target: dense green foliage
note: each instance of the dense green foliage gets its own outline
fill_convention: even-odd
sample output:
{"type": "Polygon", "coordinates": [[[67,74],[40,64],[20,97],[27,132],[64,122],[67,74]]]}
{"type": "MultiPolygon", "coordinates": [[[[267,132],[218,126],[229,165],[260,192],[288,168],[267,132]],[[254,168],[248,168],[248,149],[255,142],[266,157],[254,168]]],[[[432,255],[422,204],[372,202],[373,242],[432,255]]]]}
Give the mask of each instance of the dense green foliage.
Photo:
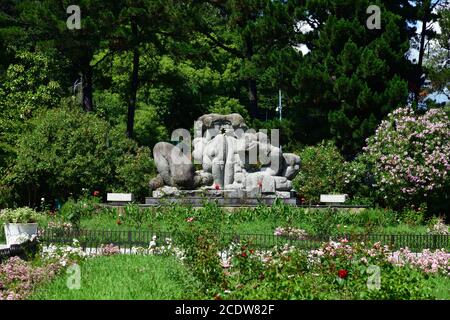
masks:
{"type": "Polygon", "coordinates": [[[347,161],[360,154],[365,143],[388,113],[408,104],[408,93],[415,95],[422,89],[418,82],[423,70],[422,65],[414,65],[407,57],[411,39],[414,47],[418,42],[421,59],[426,53],[413,25],[416,21],[441,22],[442,33],[427,32],[427,38],[436,40],[436,50],[430,50],[425,63],[432,89],[445,92],[448,84],[448,11],[441,9],[431,14],[433,4],[428,1],[352,0],[275,1],[269,0],[170,1],[152,0],[135,1],[121,0],[116,1],[84,0],[78,3],[81,10],[81,29],[69,30],[66,24],[68,1],[21,1],[5,0],[0,6],[0,206],[37,205],[43,196],[51,207],[55,198],[79,197],[84,189],[133,192],[139,200],[148,194],[147,183],[154,170],[150,150],[159,141],[169,141],[171,131],[178,128],[192,129],[193,121],[203,114],[210,112],[242,114],[250,128],[281,129],[280,141],[285,151],[301,151],[304,171],[295,184],[307,201],[316,201],[319,194],[327,192],[346,192],[357,202],[373,205],[372,172],[360,162],[347,161]],[[374,4],[381,7],[381,29],[367,28],[367,7],[374,4]],[[279,89],[282,95],[282,112],[276,111],[279,89]],[[312,155],[323,155],[322,164],[313,164],[312,155]],[[332,142],[337,150],[330,146],[313,146],[325,140],[332,142]]]}
{"type": "Polygon", "coordinates": [[[77,197],[81,195],[83,189],[104,192],[118,185],[126,186],[138,194],[142,194],[140,187],[142,182],[137,179],[136,174],[144,181],[152,172],[153,168],[149,154],[145,149],[139,149],[135,142],[126,138],[125,134],[110,127],[108,123],[93,114],[67,108],[59,108],[42,112],[29,122],[30,130],[22,134],[17,143],[17,157],[14,165],[8,169],[5,179],[8,183],[15,186],[18,192],[28,195],[27,201],[33,205],[38,204],[41,197],[54,197],[62,199],[66,199],[71,196],[77,197]],[[128,175],[129,170],[134,172],[128,175]]]}
{"type": "Polygon", "coordinates": [[[323,142],[316,146],[308,147],[304,148],[299,154],[302,162],[302,169],[294,180],[294,187],[299,193],[306,203],[319,203],[320,194],[342,193],[345,191],[346,179],[345,171],[347,164],[334,144],[323,142]]]}
{"type": "Polygon", "coordinates": [[[369,30],[366,26],[366,9],[373,1],[320,1],[307,1],[307,6],[318,27],[312,31],[307,43],[311,46],[312,50],[300,65],[294,79],[300,108],[296,108],[297,114],[296,118],[299,123],[304,123],[303,127],[306,135],[314,134],[310,138],[326,134],[334,139],[346,156],[354,156],[364,144],[364,139],[372,133],[381,119],[390,111],[405,104],[408,91],[406,77],[409,63],[402,56],[408,49],[408,32],[405,22],[405,18],[398,15],[390,9],[388,1],[383,1],[381,18],[383,27],[379,30],[369,30]]]}

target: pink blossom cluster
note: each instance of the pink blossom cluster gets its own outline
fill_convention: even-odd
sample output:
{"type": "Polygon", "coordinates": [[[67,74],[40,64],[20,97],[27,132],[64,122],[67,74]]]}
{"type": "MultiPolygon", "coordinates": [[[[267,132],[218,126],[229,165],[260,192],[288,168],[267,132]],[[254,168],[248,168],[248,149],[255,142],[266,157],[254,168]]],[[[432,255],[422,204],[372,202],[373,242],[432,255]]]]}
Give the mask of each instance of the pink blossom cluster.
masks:
{"type": "Polygon", "coordinates": [[[120,254],[120,249],[119,247],[112,244],[106,244],[108,245],[103,245],[101,248],[101,255],[105,256],[109,256],[113,255],[120,254]]]}
{"type": "Polygon", "coordinates": [[[388,246],[384,245],[384,246],[379,242],[375,243],[371,246],[367,246],[364,242],[350,244],[347,239],[342,239],[338,242],[332,241],[323,244],[321,248],[315,250],[311,250],[308,256],[311,263],[321,263],[327,260],[342,259],[345,261],[353,261],[359,263],[367,264],[371,261],[374,262],[378,260],[385,260],[385,258],[390,252],[388,246]]]}
{"type": "Polygon", "coordinates": [[[418,196],[426,198],[433,192],[439,192],[450,180],[450,165],[449,161],[450,147],[450,120],[443,109],[431,109],[423,115],[415,114],[411,108],[406,107],[397,109],[388,115],[387,120],[383,121],[377,129],[374,136],[367,140],[367,145],[364,149],[365,156],[374,166],[374,172],[380,194],[391,201],[404,203],[410,198],[418,196]]]}
{"type": "Polygon", "coordinates": [[[345,239],[338,242],[331,241],[323,244],[321,248],[310,251],[309,257],[311,262],[320,264],[326,261],[341,259],[345,261],[351,261],[364,264],[372,263],[377,264],[385,262],[401,267],[407,265],[421,270],[427,273],[441,273],[450,277],[450,254],[443,249],[433,251],[426,249],[419,253],[412,252],[407,248],[403,248],[397,251],[392,252],[387,244],[383,246],[380,242],[375,243],[371,246],[367,246],[362,242],[349,245],[345,239]]]}
{"type": "Polygon", "coordinates": [[[301,240],[306,239],[307,235],[308,235],[305,230],[291,227],[284,228],[282,227],[277,227],[274,232],[275,237],[276,236],[281,236],[298,239],[301,240]]]}
{"type": "Polygon", "coordinates": [[[393,252],[388,258],[388,261],[394,265],[399,266],[403,266],[407,265],[418,268],[423,271],[427,273],[441,273],[445,275],[450,276],[450,253],[447,253],[444,249],[438,250],[433,252],[428,249],[423,250],[422,252],[418,253],[411,252],[408,248],[403,248],[398,251],[393,252]]]}
{"type": "Polygon", "coordinates": [[[48,227],[48,228],[53,229],[63,229],[64,231],[68,231],[72,229],[73,227],[72,223],[68,222],[50,221],[49,220],[48,227]]]}
{"type": "Polygon", "coordinates": [[[12,257],[0,265],[0,300],[17,300],[26,298],[32,291],[35,285],[43,281],[51,279],[61,270],[62,266],[56,263],[50,263],[43,266],[33,266],[33,264],[20,259],[19,257],[12,257]]]}

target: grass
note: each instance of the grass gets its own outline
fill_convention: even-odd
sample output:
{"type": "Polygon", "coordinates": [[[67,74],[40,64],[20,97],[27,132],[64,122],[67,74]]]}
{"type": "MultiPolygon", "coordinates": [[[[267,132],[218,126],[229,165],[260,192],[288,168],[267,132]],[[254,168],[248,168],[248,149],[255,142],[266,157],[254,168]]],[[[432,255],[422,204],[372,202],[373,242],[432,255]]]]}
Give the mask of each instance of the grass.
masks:
{"type": "Polygon", "coordinates": [[[63,274],[59,275],[54,281],[42,285],[35,290],[30,299],[35,300],[108,300],[112,299],[121,300],[161,300],[194,299],[198,295],[197,284],[195,280],[181,264],[172,257],[133,255],[115,255],[88,259],[81,264],[81,289],[69,289],[66,284],[69,275],[63,274]]]}
{"type": "Polygon", "coordinates": [[[439,276],[434,276],[436,277],[432,277],[428,280],[430,284],[429,284],[433,289],[433,296],[438,300],[450,300],[450,279],[449,277],[439,276]]]}
{"type": "Polygon", "coordinates": [[[274,229],[279,226],[285,227],[289,226],[304,229],[309,234],[373,233],[382,234],[426,234],[426,226],[422,225],[407,224],[398,219],[396,212],[374,209],[366,209],[356,213],[346,209],[334,210],[328,210],[306,209],[280,205],[271,207],[244,208],[230,212],[212,206],[197,210],[187,207],[152,208],[141,210],[139,214],[134,210],[126,210],[120,217],[117,210],[105,210],[93,215],[85,217],[81,220],[81,228],[86,229],[113,230],[148,229],[161,231],[182,230],[188,226],[184,221],[191,216],[205,220],[218,219],[227,231],[242,234],[273,234],[274,229]],[[120,219],[120,225],[116,222],[120,219]]]}

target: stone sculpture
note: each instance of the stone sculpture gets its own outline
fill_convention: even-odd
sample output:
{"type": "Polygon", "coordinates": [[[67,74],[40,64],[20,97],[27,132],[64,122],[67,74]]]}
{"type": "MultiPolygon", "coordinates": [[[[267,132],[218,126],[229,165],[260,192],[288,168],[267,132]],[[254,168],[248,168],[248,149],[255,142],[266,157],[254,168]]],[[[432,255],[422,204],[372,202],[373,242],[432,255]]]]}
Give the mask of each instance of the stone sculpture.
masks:
{"type": "Polygon", "coordinates": [[[183,153],[183,147],[173,145],[165,142],[161,142],[155,145],[153,155],[159,175],[150,182],[150,188],[153,193],[153,197],[160,197],[166,195],[177,195],[191,193],[195,190],[209,190],[233,197],[243,197],[274,196],[289,197],[292,186],[292,180],[300,170],[300,159],[297,155],[290,153],[283,153],[280,147],[271,144],[266,134],[247,129],[243,117],[238,114],[221,115],[217,114],[207,114],[199,118],[194,124],[195,137],[192,142],[193,146],[192,156],[190,157],[183,153]],[[201,166],[201,170],[195,170],[196,165],[201,166]]]}

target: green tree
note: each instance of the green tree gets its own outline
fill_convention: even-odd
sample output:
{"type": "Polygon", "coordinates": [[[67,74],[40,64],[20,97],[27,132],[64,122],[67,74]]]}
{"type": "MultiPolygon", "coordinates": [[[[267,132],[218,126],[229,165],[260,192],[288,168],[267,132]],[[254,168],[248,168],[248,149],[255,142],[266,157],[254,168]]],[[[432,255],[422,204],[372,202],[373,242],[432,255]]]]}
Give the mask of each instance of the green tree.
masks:
{"type": "Polygon", "coordinates": [[[5,167],[14,159],[16,151],[15,148],[16,141],[20,136],[26,127],[26,121],[32,117],[37,111],[44,110],[48,108],[54,108],[59,105],[64,92],[58,80],[54,78],[59,65],[50,57],[39,52],[32,53],[26,51],[16,54],[16,63],[9,65],[0,87],[0,167],[5,167]]]}
{"type": "Polygon", "coordinates": [[[426,58],[425,65],[428,77],[431,82],[431,90],[444,94],[450,99],[450,9],[444,9],[439,11],[439,17],[438,21],[441,31],[441,33],[436,36],[436,39],[432,45],[426,58]]]}
{"type": "Polygon", "coordinates": [[[420,98],[420,94],[424,83],[423,79],[424,69],[424,64],[426,51],[429,46],[431,41],[436,37],[436,33],[433,27],[439,17],[437,10],[442,8],[446,8],[450,3],[448,0],[417,0],[413,1],[415,12],[415,19],[421,23],[421,27],[419,32],[416,37],[413,38],[413,45],[419,52],[416,68],[415,79],[413,79],[413,89],[415,101],[418,102],[420,98]]]}
{"type": "Polygon", "coordinates": [[[297,12],[298,17],[311,26],[312,31],[303,36],[311,52],[304,57],[298,68],[293,82],[298,93],[295,99],[297,103],[296,109],[292,114],[298,123],[298,131],[319,139],[327,136],[333,139],[346,157],[354,157],[364,144],[366,138],[373,133],[378,123],[393,109],[406,104],[407,94],[407,76],[411,65],[404,56],[409,47],[409,31],[406,24],[407,18],[394,13],[378,1],[381,8],[381,30],[367,28],[366,23],[369,16],[365,11],[373,2],[361,0],[336,1],[318,0],[306,2],[304,9],[297,12]]]}
{"type": "MultiPolygon", "coordinates": [[[[249,115],[255,119],[264,119],[263,113],[258,106],[258,84],[261,80],[261,74],[264,73],[264,69],[274,62],[274,57],[280,57],[279,53],[274,56],[274,52],[281,52],[285,50],[294,51],[291,47],[294,24],[290,1],[250,0],[241,1],[231,0],[222,0],[218,1],[202,1],[192,6],[190,14],[194,19],[194,29],[204,36],[212,48],[219,48],[240,59],[240,68],[238,72],[241,80],[245,81],[247,85],[249,115]]],[[[275,76],[275,82],[279,82],[281,71],[275,76]]]]}

